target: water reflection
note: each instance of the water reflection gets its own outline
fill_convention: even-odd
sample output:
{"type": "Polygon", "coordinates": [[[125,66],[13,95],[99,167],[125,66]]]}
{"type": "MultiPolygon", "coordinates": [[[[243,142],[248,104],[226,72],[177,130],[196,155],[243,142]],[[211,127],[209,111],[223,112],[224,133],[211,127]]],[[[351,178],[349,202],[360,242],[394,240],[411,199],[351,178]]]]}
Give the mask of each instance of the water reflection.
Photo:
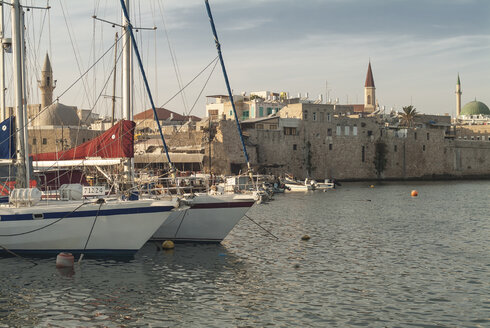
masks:
{"type": "Polygon", "coordinates": [[[163,251],[150,242],[132,259],[126,261],[85,259],[71,271],[61,272],[55,268],[55,259],[35,259],[37,265],[14,258],[0,259],[0,326],[70,327],[119,326],[139,327],[146,326],[310,326],[483,326],[488,325],[490,255],[487,250],[490,239],[490,223],[488,219],[488,206],[482,206],[490,186],[488,182],[449,184],[382,184],[370,189],[368,185],[346,184],[335,192],[277,196],[274,202],[252,208],[248,215],[279,237],[277,241],[248,220],[242,219],[222,245],[177,244],[173,251],[163,251]],[[415,200],[408,195],[413,188],[420,192],[415,200]],[[305,233],[313,237],[308,242],[300,239],[305,233]]]}

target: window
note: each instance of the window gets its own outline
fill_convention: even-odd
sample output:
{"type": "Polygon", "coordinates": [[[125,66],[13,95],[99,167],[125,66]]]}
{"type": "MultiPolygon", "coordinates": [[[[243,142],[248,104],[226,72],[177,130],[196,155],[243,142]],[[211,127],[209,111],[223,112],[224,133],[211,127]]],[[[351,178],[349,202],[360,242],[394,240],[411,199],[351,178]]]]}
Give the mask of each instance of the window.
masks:
{"type": "Polygon", "coordinates": [[[417,140],[417,134],[418,133],[414,132],[414,140],[417,140]]]}
{"type": "Polygon", "coordinates": [[[233,112],[231,109],[229,112],[229,116],[233,116],[233,112]]]}
{"type": "Polygon", "coordinates": [[[344,131],[346,136],[348,136],[350,133],[350,127],[349,126],[345,126],[345,127],[344,131]]]}
{"type": "Polygon", "coordinates": [[[259,117],[262,117],[264,115],[263,112],[263,107],[259,107],[259,117]]]}
{"type": "Polygon", "coordinates": [[[336,130],[336,135],[339,136],[341,135],[341,126],[339,125],[337,125],[336,130]]]}
{"type": "Polygon", "coordinates": [[[372,136],[373,134],[374,133],[370,130],[367,131],[367,136],[372,136]]]}
{"type": "Polygon", "coordinates": [[[355,124],[353,127],[353,136],[357,136],[357,127],[355,124]]]}
{"type": "Polygon", "coordinates": [[[317,119],[317,113],[315,112],[313,112],[313,121],[316,121],[317,119]]]}
{"type": "Polygon", "coordinates": [[[267,109],[267,115],[273,114],[272,113],[272,109],[273,108],[269,107],[267,109]]]}
{"type": "Polygon", "coordinates": [[[397,145],[394,145],[394,152],[397,152],[397,145]]]}
{"type": "Polygon", "coordinates": [[[427,140],[429,140],[429,133],[427,133],[427,140]]]}
{"type": "Polygon", "coordinates": [[[81,139],[83,140],[82,143],[85,143],[85,138],[81,139]]]}
{"type": "Polygon", "coordinates": [[[426,149],[426,146],[424,144],[423,146],[423,151],[427,150],[426,149]]]}
{"type": "Polygon", "coordinates": [[[327,130],[327,136],[332,136],[332,130],[333,129],[329,128],[327,130]]]}
{"type": "Polygon", "coordinates": [[[269,126],[269,130],[277,130],[278,127],[277,124],[270,124],[269,126]]]}
{"type": "Polygon", "coordinates": [[[361,125],[361,127],[365,127],[366,125],[366,123],[362,122],[361,125]]]}
{"type": "Polygon", "coordinates": [[[47,144],[47,139],[46,138],[42,138],[42,144],[45,145],[47,144]]]}
{"type": "Polygon", "coordinates": [[[329,150],[332,150],[333,148],[333,144],[329,144],[329,150]]]}
{"type": "Polygon", "coordinates": [[[284,127],[284,135],[296,135],[296,128],[294,127],[284,127]]]}
{"type": "Polygon", "coordinates": [[[309,113],[305,110],[303,113],[303,120],[307,120],[308,114],[309,113]]]}
{"type": "Polygon", "coordinates": [[[297,150],[297,145],[295,144],[293,144],[293,150],[297,150]]]}
{"type": "Polygon", "coordinates": [[[263,130],[264,128],[263,124],[259,123],[257,124],[256,125],[256,129],[259,130],[263,130]]]}
{"type": "Polygon", "coordinates": [[[365,162],[365,146],[362,146],[361,153],[361,161],[364,162],[365,162]]]}
{"type": "Polygon", "coordinates": [[[33,138],[33,145],[36,145],[37,143],[37,139],[35,138],[33,138]]]}
{"type": "Polygon", "coordinates": [[[330,122],[331,121],[331,117],[330,113],[327,113],[327,121],[330,122]]]}
{"type": "Polygon", "coordinates": [[[250,109],[251,117],[255,117],[255,106],[253,105],[251,105],[250,109]]]}
{"type": "Polygon", "coordinates": [[[371,97],[369,94],[367,97],[367,104],[370,105],[371,103],[371,97]]]}
{"type": "Polygon", "coordinates": [[[243,111],[242,118],[244,119],[248,119],[249,117],[249,111],[243,111]]]}

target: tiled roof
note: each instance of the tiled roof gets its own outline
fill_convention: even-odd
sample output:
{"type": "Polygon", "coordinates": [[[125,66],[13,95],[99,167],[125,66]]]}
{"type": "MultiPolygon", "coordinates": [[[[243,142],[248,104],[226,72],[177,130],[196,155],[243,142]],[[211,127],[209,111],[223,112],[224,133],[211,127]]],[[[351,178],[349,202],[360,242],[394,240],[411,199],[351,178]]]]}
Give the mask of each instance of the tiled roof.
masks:
{"type": "MultiPolygon", "coordinates": [[[[171,115],[173,115],[172,121],[188,121],[190,117],[191,121],[200,121],[201,119],[197,117],[192,115],[190,116],[185,116],[166,109],[164,108],[157,108],[156,111],[157,111],[157,115],[159,120],[166,120],[170,119],[171,115]]],[[[139,120],[152,119],[154,118],[153,109],[149,109],[141,113],[134,115],[134,120],[139,120]]]]}

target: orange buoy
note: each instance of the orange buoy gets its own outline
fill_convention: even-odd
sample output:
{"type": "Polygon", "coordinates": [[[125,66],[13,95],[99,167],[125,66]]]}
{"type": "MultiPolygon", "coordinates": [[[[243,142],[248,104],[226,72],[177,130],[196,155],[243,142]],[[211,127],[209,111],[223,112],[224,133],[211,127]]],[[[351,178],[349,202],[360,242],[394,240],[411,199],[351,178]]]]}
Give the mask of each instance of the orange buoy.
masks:
{"type": "Polygon", "coordinates": [[[63,252],[59,254],[58,255],[56,259],[56,267],[60,268],[67,267],[73,267],[74,263],[74,256],[70,253],[63,253],[63,252]]]}
{"type": "Polygon", "coordinates": [[[416,190],[412,190],[411,192],[411,196],[413,197],[417,197],[418,196],[418,192],[416,190]]]}

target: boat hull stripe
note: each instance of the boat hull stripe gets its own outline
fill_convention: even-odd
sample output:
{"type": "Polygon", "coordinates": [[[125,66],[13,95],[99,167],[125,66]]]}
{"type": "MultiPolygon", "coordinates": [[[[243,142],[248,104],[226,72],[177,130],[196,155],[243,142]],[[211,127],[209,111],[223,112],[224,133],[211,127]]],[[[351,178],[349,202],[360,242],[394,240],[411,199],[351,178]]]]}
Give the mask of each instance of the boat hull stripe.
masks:
{"type": "Polygon", "coordinates": [[[192,204],[191,207],[193,209],[205,209],[226,208],[246,207],[250,207],[256,202],[252,201],[245,201],[243,202],[231,202],[211,203],[206,203],[192,204]]]}
{"type": "MultiPolygon", "coordinates": [[[[150,206],[146,207],[125,208],[115,209],[110,209],[93,210],[83,211],[83,210],[72,212],[40,212],[35,214],[43,214],[45,219],[73,218],[85,217],[89,217],[102,216],[109,216],[126,214],[139,214],[146,213],[165,212],[170,211],[175,207],[171,206],[150,206]]],[[[28,214],[17,214],[1,215],[0,221],[13,221],[30,220],[34,220],[32,212],[28,214]]]]}

